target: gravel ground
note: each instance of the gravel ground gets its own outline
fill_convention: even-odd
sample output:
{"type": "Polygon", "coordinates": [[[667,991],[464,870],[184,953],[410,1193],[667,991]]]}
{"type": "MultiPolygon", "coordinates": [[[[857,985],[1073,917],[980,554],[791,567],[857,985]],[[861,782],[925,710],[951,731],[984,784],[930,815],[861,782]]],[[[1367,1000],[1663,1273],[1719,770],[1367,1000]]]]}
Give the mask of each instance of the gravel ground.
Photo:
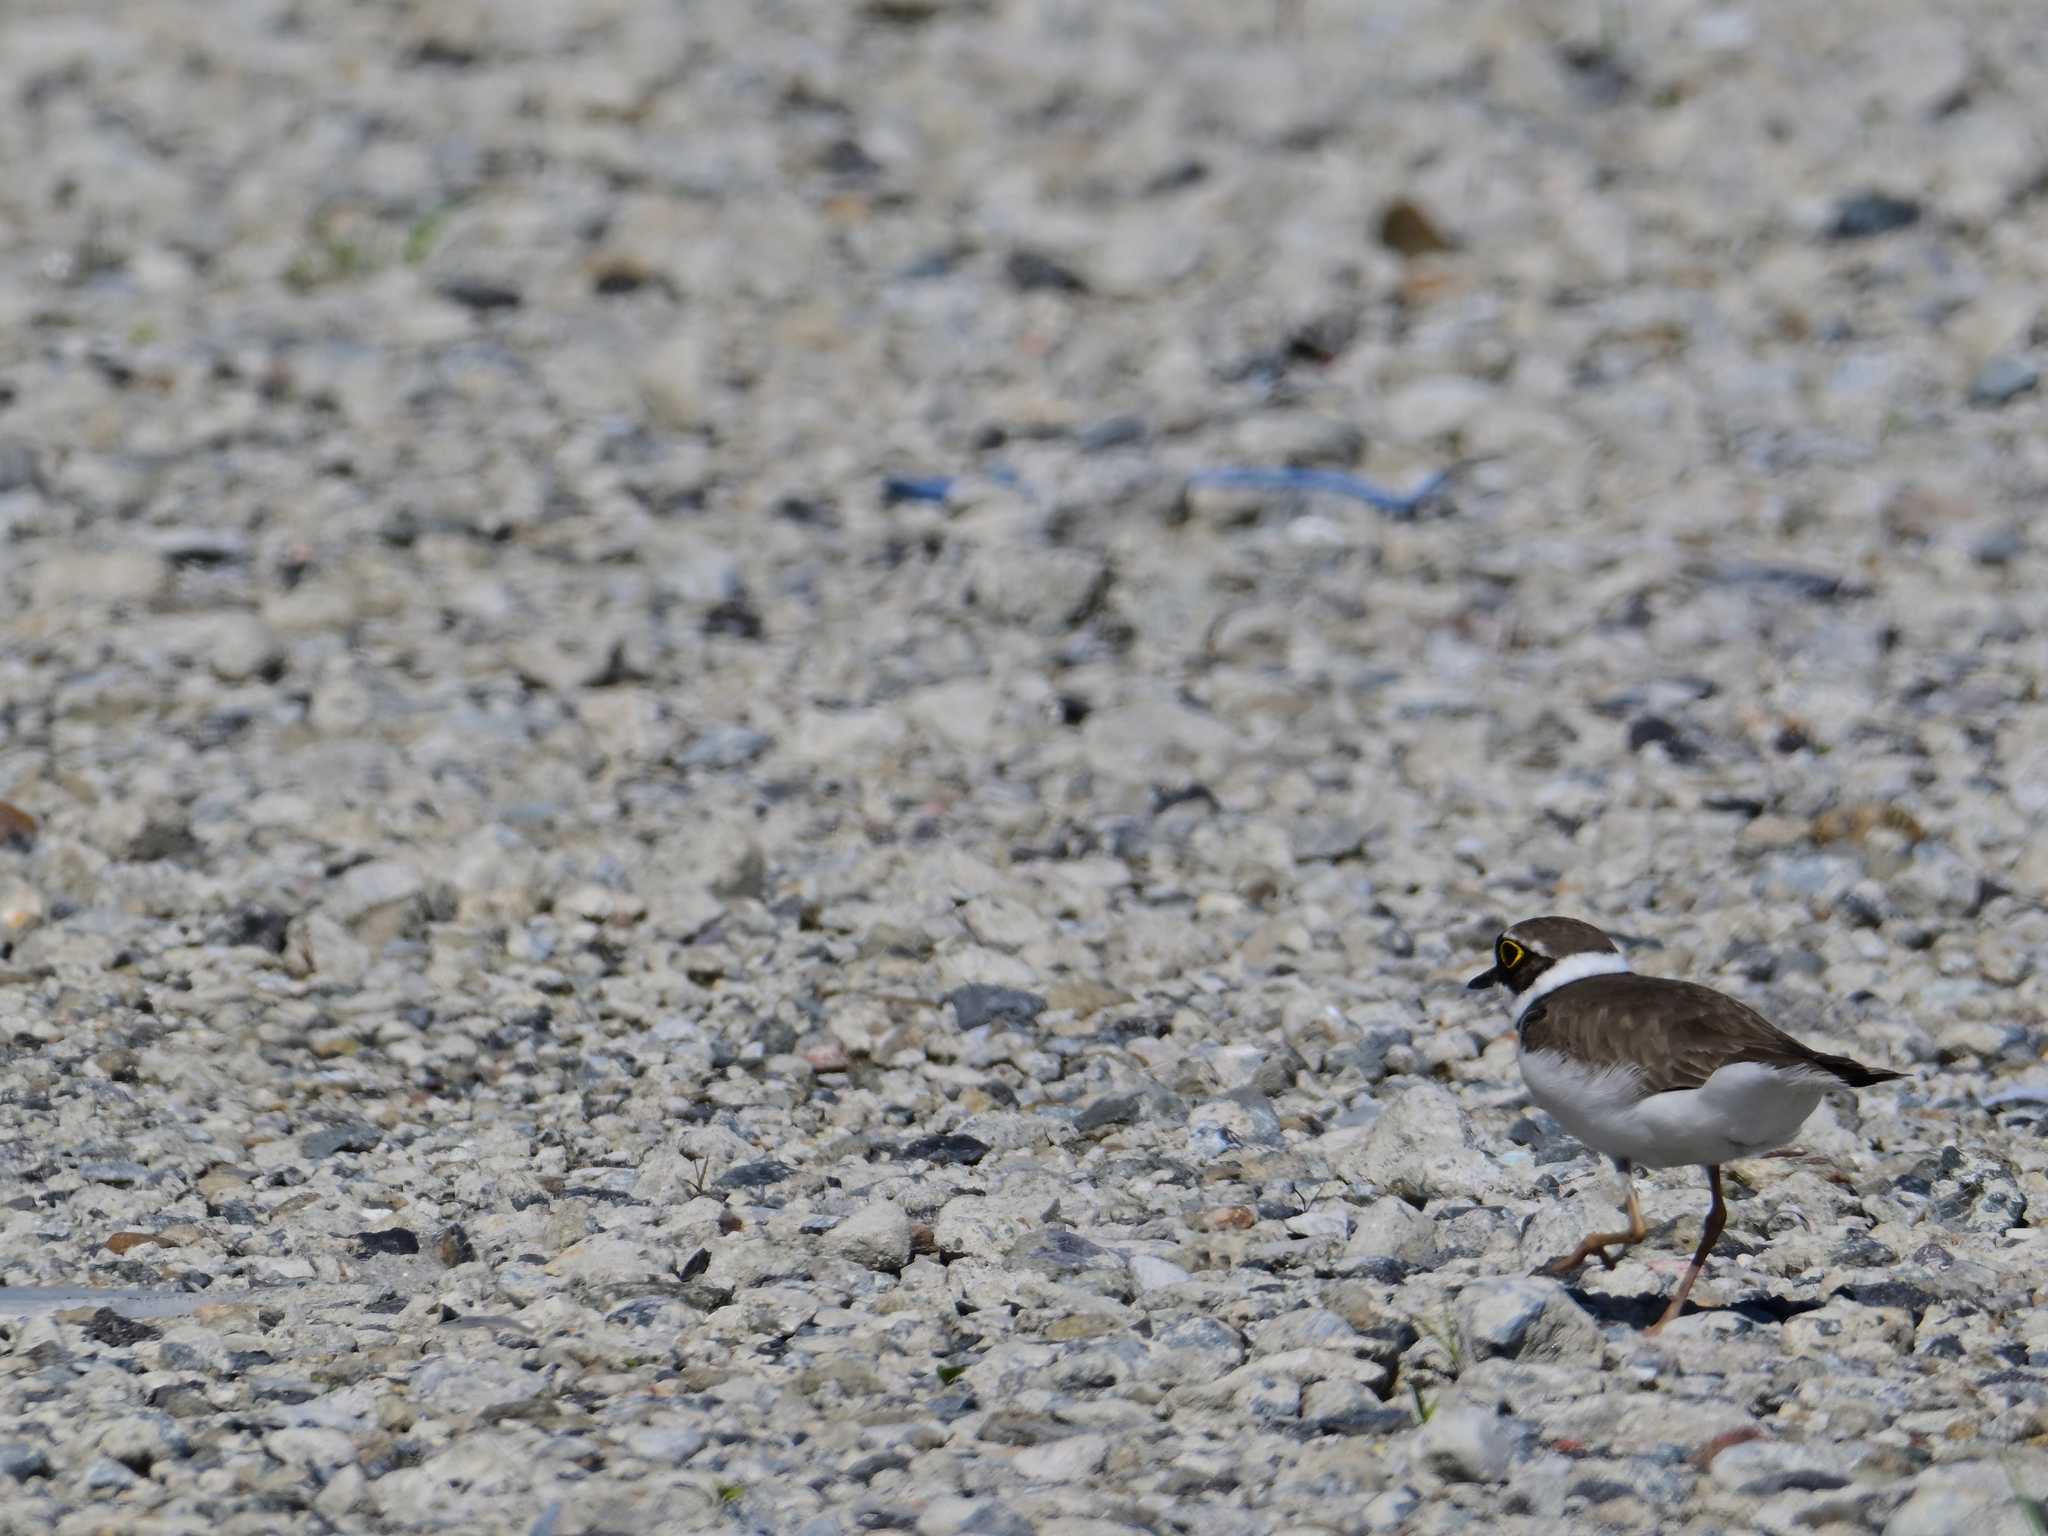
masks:
{"type": "Polygon", "coordinates": [[[0,20],[1,794],[34,821],[0,815],[0,1531],[1049,1533],[2028,1532],[2048,1483],[2048,1322],[2042,1314],[2048,850],[2048,553],[2031,525],[2047,488],[2048,60],[2034,6],[1472,2],[480,0],[14,0],[0,20]],[[1526,1103],[1499,1011],[1460,989],[1501,924],[1553,910],[1629,936],[1639,966],[1734,988],[1810,1040],[1912,1076],[1816,1114],[1798,1153],[1733,1168],[1731,1228],[1686,1320],[1643,1340],[1705,1212],[1695,1171],[1644,1180],[1654,1242],[1568,1288],[1528,1272],[1618,1209],[1612,1175],[1526,1103]],[[1456,467],[1414,516],[1200,473],[1310,468],[1409,487],[1456,467]]]}

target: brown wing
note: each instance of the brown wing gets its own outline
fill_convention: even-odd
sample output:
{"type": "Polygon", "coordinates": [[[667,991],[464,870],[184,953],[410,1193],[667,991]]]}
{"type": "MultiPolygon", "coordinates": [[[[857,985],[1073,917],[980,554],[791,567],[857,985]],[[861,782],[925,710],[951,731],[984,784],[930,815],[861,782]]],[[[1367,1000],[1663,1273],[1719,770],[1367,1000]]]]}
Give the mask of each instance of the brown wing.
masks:
{"type": "Polygon", "coordinates": [[[1864,1066],[1847,1057],[1815,1051],[1787,1035],[1738,1000],[1695,983],[1624,974],[1592,977],[1572,984],[1538,1003],[1522,1024],[1525,1048],[1562,1050],[1582,1061],[1635,1067],[1647,1093],[1699,1088],[1720,1067],[1747,1062],[1828,1073],[1846,1086],[1861,1087],[1903,1075],[1864,1066]]]}

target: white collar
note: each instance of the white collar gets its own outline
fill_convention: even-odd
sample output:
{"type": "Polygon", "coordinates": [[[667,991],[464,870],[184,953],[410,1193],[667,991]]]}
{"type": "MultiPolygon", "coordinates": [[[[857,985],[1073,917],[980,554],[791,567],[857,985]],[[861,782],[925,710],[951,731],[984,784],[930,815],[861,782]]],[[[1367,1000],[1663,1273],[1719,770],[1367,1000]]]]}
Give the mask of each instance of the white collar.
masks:
{"type": "Polygon", "coordinates": [[[1545,997],[1565,986],[1594,976],[1629,973],[1631,969],[1623,955],[1611,952],[1586,951],[1567,956],[1549,967],[1516,1001],[1515,1023],[1518,1028],[1531,1009],[1545,997]]]}

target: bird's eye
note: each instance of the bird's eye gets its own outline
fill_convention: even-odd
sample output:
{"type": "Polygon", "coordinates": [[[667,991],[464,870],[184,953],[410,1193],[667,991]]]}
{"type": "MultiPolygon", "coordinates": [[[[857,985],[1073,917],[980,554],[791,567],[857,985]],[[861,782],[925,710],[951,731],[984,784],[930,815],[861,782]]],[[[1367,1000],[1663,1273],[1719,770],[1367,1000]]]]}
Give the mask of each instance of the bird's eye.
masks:
{"type": "Polygon", "coordinates": [[[1522,946],[1510,939],[1503,938],[1499,942],[1497,952],[1500,966],[1505,970],[1512,970],[1521,963],[1525,956],[1525,952],[1522,946]]]}

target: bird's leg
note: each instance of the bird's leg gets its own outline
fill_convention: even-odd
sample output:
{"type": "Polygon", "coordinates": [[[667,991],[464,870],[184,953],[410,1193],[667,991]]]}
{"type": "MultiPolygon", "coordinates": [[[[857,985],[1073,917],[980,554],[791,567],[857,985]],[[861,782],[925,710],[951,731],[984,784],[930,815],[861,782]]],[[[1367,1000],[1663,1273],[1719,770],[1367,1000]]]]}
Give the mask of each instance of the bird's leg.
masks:
{"type": "Polygon", "coordinates": [[[1701,1240],[1688,1269],[1663,1315],[1647,1332],[1654,1336],[1679,1315],[1712,1250],[1725,1227],[1726,1214],[1719,1166],[1707,1166],[1711,1194],[1711,1203],[1701,1240]]]}
{"type": "Polygon", "coordinates": [[[1637,1194],[1632,1181],[1632,1166],[1628,1159],[1616,1159],[1616,1167],[1624,1179],[1629,1227],[1625,1232],[1595,1233],[1586,1237],[1571,1254],[1542,1265],[1538,1273],[1560,1277],[1573,1273],[1590,1257],[1597,1255],[1604,1266],[1612,1270],[1617,1260],[1607,1252],[1608,1246],[1625,1247],[1642,1241],[1647,1236],[1647,1229],[1639,1208],[1637,1194]]]}

